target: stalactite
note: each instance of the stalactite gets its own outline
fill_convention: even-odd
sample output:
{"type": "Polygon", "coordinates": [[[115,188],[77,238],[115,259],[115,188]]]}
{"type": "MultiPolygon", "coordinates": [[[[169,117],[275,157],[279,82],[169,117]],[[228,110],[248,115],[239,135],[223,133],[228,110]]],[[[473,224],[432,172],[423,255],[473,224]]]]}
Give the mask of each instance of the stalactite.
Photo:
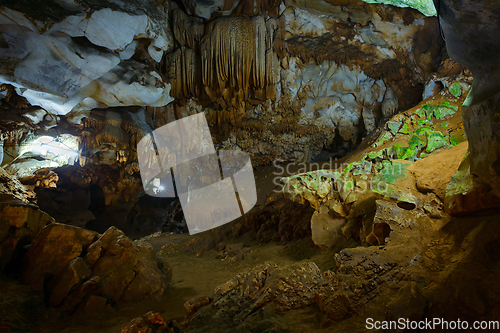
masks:
{"type": "Polygon", "coordinates": [[[182,99],[192,97],[197,97],[199,94],[199,83],[200,69],[199,60],[195,53],[192,49],[182,46],[171,55],[171,65],[169,68],[169,78],[172,86],[171,89],[171,95],[178,99],[182,99]]]}
{"type": "Polygon", "coordinates": [[[187,46],[190,48],[195,50],[198,49],[199,44],[204,34],[204,25],[202,20],[197,18],[192,17],[188,15],[179,9],[173,9],[173,30],[174,36],[181,46],[187,46]]]}
{"type": "Polygon", "coordinates": [[[238,107],[244,100],[263,100],[276,98],[276,85],[279,74],[279,57],[284,56],[286,47],[283,36],[284,31],[283,20],[259,15],[250,18],[245,16],[230,16],[220,17],[209,22],[204,26],[198,21],[190,17],[177,8],[173,13],[174,27],[174,35],[180,46],[177,50],[169,55],[167,61],[170,65],[168,69],[168,76],[172,86],[171,91],[172,96],[180,100],[186,100],[193,97],[199,97],[203,89],[209,99],[224,107],[238,107]]]}
{"type": "Polygon", "coordinates": [[[221,98],[225,102],[234,106],[243,100],[255,97],[250,95],[252,90],[258,91],[266,88],[270,85],[274,87],[277,79],[276,55],[273,50],[273,39],[274,29],[269,29],[263,16],[258,15],[252,18],[240,17],[222,17],[212,21],[207,25],[206,34],[202,41],[201,47],[202,67],[202,78],[207,94],[214,100],[220,102],[221,98]]]}
{"type": "MultiPolygon", "coordinates": [[[[232,13],[234,15],[241,15],[254,16],[260,14],[266,14],[272,17],[277,17],[279,14],[279,7],[281,3],[281,0],[240,0],[238,5],[232,13]]],[[[227,6],[226,9],[230,9],[234,6],[234,2],[230,2],[231,7],[227,6]]],[[[228,3],[228,1],[225,2],[228,3]]]]}

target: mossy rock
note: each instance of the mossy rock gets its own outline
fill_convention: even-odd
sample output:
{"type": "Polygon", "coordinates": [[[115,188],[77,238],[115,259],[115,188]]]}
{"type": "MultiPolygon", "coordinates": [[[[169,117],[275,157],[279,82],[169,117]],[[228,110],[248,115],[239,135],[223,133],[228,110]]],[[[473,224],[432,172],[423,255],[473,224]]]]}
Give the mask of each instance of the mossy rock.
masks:
{"type": "Polygon", "coordinates": [[[400,122],[396,120],[391,120],[393,121],[388,121],[386,125],[388,130],[394,135],[396,135],[401,127],[401,122],[400,122]]]}
{"type": "Polygon", "coordinates": [[[409,134],[410,132],[410,126],[406,121],[400,129],[399,128],[399,133],[405,134],[409,134]]]}
{"type": "Polygon", "coordinates": [[[392,133],[386,132],[379,138],[380,139],[371,146],[376,147],[378,147],[382,145],[387,141],[393,138],[392,133]]]}
{"type": "Polygon", "coordinates": [[[413,135],[408,142],[409,148],[412,149],[419,150],[425,147],[426,146],[426,142],[417,135],[413,135]]]}
{"type": "Polygon", "coordinates": [[[452,108],[448,107],[439,107],[434,110],[434,115],[436,119],[442,119],[450,115],[452,115],[457,111],[452,108]]]}
{"type": "Polygon", "coordinates": [[[460,97],[462,93],[461,85],[459,82],[454,82],[448,89],[449,91],[454,97],[458,98],[460,97]]]}
{"type": "Polygon", "coordinates": [[[416,135],[422,135],[422,136],[427,134],[429,132],[434,132],[434,130],[432,128],[428,127],[420,127],[422,128],[418,128],[415,132],[416,135]]]}
{"type": "Polygon", "coordinates": [[[421,127],[426,127],[433,126],[433,122],[427,119],[421,119],[417,121],[417,125],[421,127]]]}
{"type": "Polygon", "coordinates": [[[373,179],[374,182],[382,181],[387,183],[394,184],[398,180],[402,178],[406,177],[406,170],[410,163],[406,163],[394,161],[383,161],[382,163],[383,167],[375,176],[373,179]]]}
{"type": "Polygon", "coordinates": [[[433,131],[435,132],[428,132],[427,135],[427,145],[426,152],[429,153],[442,148],[447,148],[451,147],[451,145],[446,139],[442,133],[438,131],[433,131]]]}

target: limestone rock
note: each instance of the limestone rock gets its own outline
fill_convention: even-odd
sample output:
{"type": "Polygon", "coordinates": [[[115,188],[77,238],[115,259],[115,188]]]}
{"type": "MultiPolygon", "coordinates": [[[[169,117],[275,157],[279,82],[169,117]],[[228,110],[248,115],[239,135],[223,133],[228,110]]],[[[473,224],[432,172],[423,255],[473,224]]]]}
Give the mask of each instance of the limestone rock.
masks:
{"type": "Polygon", "coordinates": [[[111,227],[96,241],[89,246],[86,258],[92,267],[92,272],[91,277],[99,276],[100,280],[100,285],[94,292],[98,295],[105,295],[115,302],[123,302],[138,301],[144,298],[156,298],[161,296],[166,285],[163,274],[159,269],[155,257],[154,251],[149,243],[134,242],[125,236],[123,232],[113,227],[111,227]]]}
{"type": "Polygon", "coordinates": [[[82,280],[88,277],[91,273],[89,268],[81,257],[77,257],[70,260],[66,266],[59,274],[55,279],[51,281],[49,286],[50,292],[49,304],[52,306],[56,306],[60,304],[74,286],[79,284],[82,280]]]}
{"type": "Polygon", "coordinates": [[[457,185],[462,184],[461,188],[451,188],[446,206],[449,213],[464,214],[481,209],[500,206],[500,173],[498,164],[500,147],[499,115],[500,111],[500,82],[497,77],[500,70],[500,42],[494,33],[496,28],[499,17],[500,4],[489,1],[463,2],[451,0],[441,4],[440,16],[450,58],[468,67],[473,75],[474,83],[462,109],[465,129],[469,142],[469,154],[456,175],[453,183],[457,185]],[[479,14],[484,12],[493,13],[485,19],[479,14]],[[481,29],[477,28],[475,22],[481,22],[481,29]]]}
{"type": "Polygon", "coordinates": [[[10,59],[0,74],[0,82],[14,85],[18,94],[24,96],[33,105],[39,105],[53,114],[66,114],[74,108],[88,110],[101,105],[113,106],[126,105],[164,105],[171,101],[169,94],[169,85],[164,82],[158,72],[148,69],[145,65],[126,56],[121,56],[117,53],[135,51],[136,40],[149,41],[150,45],[143,53],[154,63],[160,61],[164,52],[172,49],[173,41],[162,7],[151,1],[133,1],[124,7],[120,2],[108,1],[103,3],[95,4],[90,15],[85,5],[65,3],[52,3],[42,8],[35,9],[28,2],[23,6],[6,6],[0,8],[2,31],[9,37],[3,40],[7,47],[2,48],[1,55],[10,59]]]}
{"type": "Polygon", "coordinates": [[[102,307],[109,302],[113,303],[139,301],[145,298],[157,298],[161,296],[171,277],[171,272],[167,262],[158,263],[153,248],[146,242],[130,240],[123,232],[113,227],[109,229],[102,235],[80,228],[54,223],[44,229],[36,239],[26,255],[23,271],[22,280],[39,288],[45,288],[49,298],[49,305],[54,306],[60,306],[63,311],[70,314],[74,311],[87,312],[94,307],[102,307]]]}
{"type": "Polygon", "coordinates": [[[211,301],[211,299],[207,297],[199,296],[189,300],[184,303],[184,307],[186,315],[186,319],[191,317],[200,309],[204,306],[208,305],[211,301]]]}
{"type": "Polygon", "coordinates": [[[247,308],[237,310],[238,314],[238,318],[243,319],[252,311],[265,305],[271,303],[280,311],[303,307],[312,303],[313,290],[316,285],[322,282],[322,277],[318,267],[312,262],[300,264],[289,267],[279,267],[278,265],[269,263],[262,266],[258,266],[243,274],[240,274],[233,279],[216,288],[215,293],[217,297],[213,303],[215,307],[226,302],[226,298],[241,297],[251,301],[251,305],[247,308]],[[240,291],[244,293],[238,297],[240,291]]]}
{"type": "Polygon", "coordinates": [[[95,232],[66,225],[56,223],[52,223],[43,229],[36,238],[28,251],[24,260],[23,271],[21,279],[24,282],[32,285],[41,290],[46,279],[58,275],[70,260],[79,256],[88,249],[89,245],[97,239],[98,234],[95,232]]]}
{"type": "Polygon", "coordinates": [[[347,220],[344,218],[332,218],[328,212],[321,213],[316,210],[311,219],[311,223],[312,239],[315,244],[320,247],[325,248],[331,248],[344,238],[342,231],[342,227],[346,224],[347,220]]]}
{"type": "Polygon", "coordinates": [[[270,263],[260,265],[239,274],[231,280],[216,288],[213,301],[199,309],[189,322],[189,329],[195,332],[207,332],[207,325],[216,328],[208,332],[229,332],[245,328],[252,328],[256,331],[263,332],[269,329],[280,332],[287,331],[285,322],[276,317],[275,311],[285,311],[302,308],[314,303],[313,296],[314,289],[323,282],[323,278],[316,264],[309,262],[287,266],[280,266],[270,263]]]}
{"type": "Polygon", "coordinates": [[[121,333],[137,333],[141,332],[162,333],[174,333],[175,331],[164,320],[159,313],[149,312],[143,316],[134,319],[125,327],[121,328],[121,333]]]}
{"type": "MultiPolygon", "coordinates": [[[[190,15],[192,15],[203,18],[209,20],[213,12],[220,12],[224,10],[225,6],[226,0],[220,0],[212,1],[211,3],[207,3],[203,1],[191,0],[182,0],[183,3],[187,10],[190,15]]],[[[237,5],[239,1],[234,1],[235,5],[237,5]]]]}
{"type": "Polygon", "coordinates": [[[398,99],[394,92],[393,88],[388,88],[385,93],[384,98],[382,104],[382,112],[385,118],[386,117],[390,117],[395,114],[398,108],[398,99]]]}
{"type": "Polygon", "coordinates": [[[416,180],[416,186],[418,190],[424,193],[429,192],[434,192],[443,202],[446,194],[446,188],[457,170],[465,155],[468,148],[468,142],[463,142],[452,148],[440,150],[439,152],[432,154],[421,160],[417,161],[408,168],[408,171],[412,173],[416,180]]]}
{"type": "MultiPolygon", "coordinates": [[[[427,70],[434,70],[433,59],[440,55],[441,45],[439,41],[437,25],[414,10],[368,4],[360,0],[337,3],[325,2],[287,1],[281,5],[278,1],[215,1],[209,11],[207,3],[195,0],[182,1],[188,14],[213,18],[206,24],[198,17],[182,14],[178,8],[174,9],[174,25],[179,32],[174,34],[182,47],[169,56],[169,74],[172,79],[172,95],[179,100],[166,107],[164,113],[188,116],[194,109],[206,111],[208,122],[218,124],[215,128],[222,148],[241,149],[249,152],[254,164],[269,164],[277,158],[285,160],[310,161],[319,156],[322,150],[348,150],[353,148],[361,135],[374,129],[382,117],[382,104],[386,96],[384,108],[388,117],[397,110],[419,102],[422,91],[418,82],[424,82],[427,70]],[[249,38],[239,48],[241,42],[225,31],[239,31],[249,38]],[[253,12],[251,21],[229,15],[253,12]],[[223,107],[223,111],[203,102],[207,98],[223,107]],[[265,25],[257,14],[270,15],[265,25]],[[223,51],[228,45],[233,45],[230,51],[223,51]],[[335,142],[340,142],[338,147],[333,148],[335,142]],[[393,29],[398,29],[398,34],[393,34],[393,29]]],[[[158,115],[158,126],[172,120],[172,115],[158,115]]]]}
{"type": "Polygon", "coordinates": [[[336,272],[328,271],[324,272],[324,282],[314,291],[314,298],[321,311],[325,314],[323,320],[325,326],[333,323],[342,321],[362,311],[376,297],[384,297],[380,294],[390,294],[391,288],[398,290],[402,285],[408,274],[406,270],[408,263],[401,259],[408,255],[415,255],[415,249],[410,246],[404,249],[397,245],[396,249],[387,252],[368,247],[359,247],[352,249],[346,249],[335,255],[338,268],[336,272]]]}
{"type": "Polygon", "coordinates": [[[75,313],[80,313],[86,314],[94,312],[98,312],[104,308],[107,302],[107,298],[99,296],[93,295],[91,295],[84,299],[78,308],[75,313]]]}
{"type": "Polygon", "coordinates": [[[3,198],[9,199],[12,197],[23,202],[28,203],[30,199],[36,195],[32,192],[27,190],[25,186],[17,179],[13,177],[2,168],[0,166],[0,196],[5,197],[3,198]]]}
{"type": "Polygon", "coordinates": [[[44,227],[54,221],[52,217],[42,211],[36,206],[32,204],[28,204],[16,198],[5,194],[0,194],[0,272],[2,272],[6,266],[17,253],[21,247],[30,244],[44,227]]]}

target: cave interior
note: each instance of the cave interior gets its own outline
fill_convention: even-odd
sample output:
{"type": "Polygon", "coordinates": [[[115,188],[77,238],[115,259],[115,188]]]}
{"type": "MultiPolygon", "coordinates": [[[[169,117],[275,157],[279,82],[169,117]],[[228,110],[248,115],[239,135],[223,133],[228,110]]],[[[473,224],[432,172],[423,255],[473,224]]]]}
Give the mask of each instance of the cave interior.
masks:
{"type": "Polygon", "coordinates": [[[485,0],[98,0],[0,0],[0,332],[165,333],[363,332],[500,331],[500,139],[500,2],[485,0]]]}

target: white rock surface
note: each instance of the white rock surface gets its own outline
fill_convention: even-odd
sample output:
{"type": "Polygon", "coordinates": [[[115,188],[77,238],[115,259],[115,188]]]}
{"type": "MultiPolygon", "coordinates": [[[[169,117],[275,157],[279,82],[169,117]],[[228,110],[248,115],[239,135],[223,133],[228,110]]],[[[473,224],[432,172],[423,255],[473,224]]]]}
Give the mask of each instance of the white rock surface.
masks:
{"type": "MultiPolygon", "coordinates": [[[[155,1],[130,2],[125,4],[117,0],[110,0],[94,4],[103,8],[84,9],[80,4],[70,0],[59,0],[58,4],[68,11],[62,13],[57,22],[52,22],[54,18],[42,22],[33,18],[32,7],[24,13],[0,6],[0,38],[7,46],[0,49],[0,58],[6,59],[0,68],[0,83],[8,83],[13,85],[19,95],[23,96],[33,105],[38,105],[51,113],[63,115],[73,110],[89,110],[96,107],[133,105],[148,105],[163,106],[170,102],[170,85],[165,83],[160,75],[145,64],[130,59],[137,50],[138,40],[145,38],[151,41],[146,51],[154,63],[160,62],[165,52],[173,49],[173,40],[163,9],[155,1]]],[[[40,10],[49,12],[54,9],[49,6],[40,10]]]]}
{"type": "Polygon", "coordinates": [[[338,65],[333,62],[325,61],[319,66],[312,62],[308,64],[301,70],[297,64],[300,60],[292,57],[289,62],[289,70],[282,70],[284,95],[294,99],[298,91],[306,92],[307,98],[305,105],[302,109],[302,116],[300,122],[304,124],[317,126],[321,128],[330,128],[334,130],[337,126],[341,135],[345,140],[354,139],[357,133],[356,127],[362,118],[362,112],[364,108],[373,108],[374,104],[382,102],[386,88],[382,80],[376,81],[370,78],[356,66],[351,69],[345,65],[338,65]]]}

